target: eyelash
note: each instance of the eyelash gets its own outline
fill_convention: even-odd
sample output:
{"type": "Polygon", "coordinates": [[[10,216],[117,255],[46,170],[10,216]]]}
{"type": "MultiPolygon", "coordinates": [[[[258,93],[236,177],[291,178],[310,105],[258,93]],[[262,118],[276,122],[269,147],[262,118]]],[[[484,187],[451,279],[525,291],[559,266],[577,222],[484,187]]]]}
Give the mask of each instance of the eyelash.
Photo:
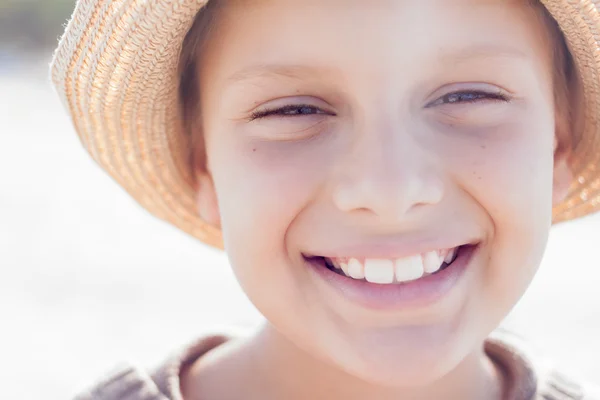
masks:
{"type": "Polygon", "coordinates": [[[267,109],[256,111],[251,114],[250,121],[257,119],[264,118],[273,115],[294,117],[299,116],[306,115],[325,114],[327,113],[315,106],[307,104],[292,104],[281,107],[272,109],[267,109]],[[303,110],[309,109],[314,112],[309,114],[307,113],[288,113],[291,111],[298,111],[303,110]]]}
{"type": "Polygon", "coordinates": [[[462,91],[450,93],[443,96],[439,99],[427,105],[429,107],[438,105],[443,104],[464,104],[475,103],[482,100],[501,101],[506,102],[510,99],[500,91],[495,92],[491,92],[481,91],[476,90],[474,91],[462,91]],[[468,96],[471,97],[463,101],[453,100],[449,100],[462,96],[468,96]],[[447,102],[443,102],[444,99],[448,100],[447,102]]]}
{"type": "MultiPolygon", "coordinates": [[[[447,94],[427,105],[429,107],[444,104],[464,104],[475,103],[482,100],[501,101],[506,102],[510,100],[501,92],[469,91],[461,91],[447,94]],[[460,101],[461,96],[470,96],[465,100],[460,101]]],[[[249,119],[251,121],[271,116],[292,117],[296,117],[305,115],[326,114],[328,113],[315,106],[307,104],[292,104],[277,108],[254,111],[251,115],[249,119]],[[299,112],[303,110],[305,111],[309,110],[314,112],[311,113],[299,112]]]]}

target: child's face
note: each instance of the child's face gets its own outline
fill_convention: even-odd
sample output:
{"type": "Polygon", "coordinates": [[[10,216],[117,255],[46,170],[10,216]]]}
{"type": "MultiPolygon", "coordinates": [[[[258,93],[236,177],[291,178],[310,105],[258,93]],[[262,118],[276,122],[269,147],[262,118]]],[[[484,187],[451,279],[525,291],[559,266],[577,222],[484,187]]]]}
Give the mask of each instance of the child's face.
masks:
{"type": "MultiPolygon", "coordinates": [[[[200,66],[201,120],[212,183],[204,178],[198,197],[203,216],[215,221],[218,214],[228,255],[238,279],[249,298],[278,331],[314,355],[367,380],[387,383],[426,382],[442,375],[474,351],[510,310],[529,284],[540,262],[551,222],[555,127],[551,55],[547,29],[523,1],[490,0],[370,1],[322,1],[306,2],[267,0],[231,4],[219,14],[200,66]],[[394,259],[466,244],[476,244],[471,255],[463,246],[456,261],[427,283],[370,285],[343,278],[328,269],[314,256],[394,259]]],[[[386,279],[387,270],[372,268],[372,279],[386,279]]]]}

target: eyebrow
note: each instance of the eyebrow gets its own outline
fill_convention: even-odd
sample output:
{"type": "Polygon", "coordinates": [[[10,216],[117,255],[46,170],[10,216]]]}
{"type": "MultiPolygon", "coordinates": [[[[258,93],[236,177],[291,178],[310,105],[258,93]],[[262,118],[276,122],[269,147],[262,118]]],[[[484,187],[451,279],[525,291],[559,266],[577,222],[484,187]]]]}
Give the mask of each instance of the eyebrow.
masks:
{"type": "Polygon", "coordinates": [[[243,69],[236,72],[227,78],[227,81],[234,82],[257,78],[280,77],[296,79],[300,79],[312,76],[320,76],[334,73],[333,69],[329,68],[304,65],[278,64],[258,64],[243,69]]]}
{"type": "Polygon", "coordinates": [[[482,43],[463,48],[457,51],[447,51],[442,53],[439,58],[443,63],[458,63],[467,61],[471,59],[482,58],[511,58],[524,59],[528,58],[528,54],[517,48],[512,46],[496,44],[490,44],[482,43]]]}
{"type": "MultiPolygon", "coordinates": [[[[238,71],[227,78],[228,82],[232,83],[246,80],[275,77],[281,77],[295,79],[301,79],[309,77],[330,75],[340,70],[330,68],[296,64],[258,64],[249,66],[238,71]]],[[[436,57],[442,63],[454,64],[478,58],[515,58],[524,59],[528,57],[526,53],[514,47],[504,45],[492,44],[478,44],[455,51],[444,51],[436,57]]]]}

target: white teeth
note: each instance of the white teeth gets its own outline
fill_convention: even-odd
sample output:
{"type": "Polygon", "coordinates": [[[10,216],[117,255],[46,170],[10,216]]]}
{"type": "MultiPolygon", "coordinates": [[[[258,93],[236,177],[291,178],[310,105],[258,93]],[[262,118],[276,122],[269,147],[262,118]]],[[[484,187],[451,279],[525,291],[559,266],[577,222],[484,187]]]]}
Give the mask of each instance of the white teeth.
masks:
{"type": "Polygon", "coordinates": [[[364,271],[365,279],[369,282],[373,283],[386,284],[394,282],[394,264],[391,260],[383,259],[366,259],[365,262],[364,271]]]}
{"type": "Polygon", "coordinates": [[[346,276],[349,276],[348,264],[344,263],[341,263],[340,266],[342,270],[346,276]]]}
{"type": "Polygon", "coordinates": [[[428,252],[418,255],[396,259],[386,259],[366,258],[363,263],[360,258],[338,258],[328,259],[328,263],[332,264],[335,268],[342,271],[344,275],[357,280],[365,280],[372,283],[385,284],[398,283],[416,280],[420,278],[425,274],[432,274],[436,272],[440,269],[444,262],[448,264],[455,260],[458,248],[448,249],[428,252]]]}
{"type": "Polygon", "coordinates": [[[457,248],[453,248],[452,250],[448,251],[448,252],[445,258],[444,257],[444,262],[448,264],[453,261],[455,255],[457,250],[457,248]]]}
{"type": "Polygon", "coordinates": [[[358,280],[366,278],[365,277],[365,273],[362,264],[357,259],[353,258],[349,260],[348,265],[348,275],[353,278],[358,280]]]}
{"type": "Polygon", "coordinates": [[[329,259],[330,261],[333,265],[335,269],[341,270],[340,262],[335,259],[329,259]]]}
{"type": "Polygon", "coordinates": [[[439,270],[443,261],[436,250],[431,252],[428,252],[423,255],[423,268],[426,273],[433,273],[439,270]]]}
{"type": "Polygon", "coordinates": [[[398,259],[396,260],[395,265],[396,280],[399,282],[409,281],[417,279],[423,276],[424,271],[423,264],[423,258],[419,255],[398,259]]]}

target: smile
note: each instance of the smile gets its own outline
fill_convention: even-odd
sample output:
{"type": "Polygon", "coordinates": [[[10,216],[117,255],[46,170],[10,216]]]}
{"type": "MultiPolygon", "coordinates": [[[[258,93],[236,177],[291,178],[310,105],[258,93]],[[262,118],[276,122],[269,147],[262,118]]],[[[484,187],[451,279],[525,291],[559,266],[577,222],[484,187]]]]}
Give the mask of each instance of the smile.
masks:
{"type": "Polygon", "coordinates": [[[455,248],[432,251],[407,257],[391,259],[367,258],[361,258],[357,257],[347,258],[337,257],[333,258],[323,257],[326,266],[332,271],[355,280],[364,280],[368,282],[382,284],[394,284],[412,281],[426,277],[448,267],[457,257],[460,246],[455,248]]]}
{"type": "Polygon", "coordinates": [[[379,258],[375,257],[346,257],[304,256],[305,261],[317,279],[318,285],[330,295],[339,296],[367,308],[376,309],[402,309],[429,306],[447,296],[452,289],[458,285],[479,247],[479,244],[463,244],[455,247],[428,251],[404,257],[379,258]]]}

